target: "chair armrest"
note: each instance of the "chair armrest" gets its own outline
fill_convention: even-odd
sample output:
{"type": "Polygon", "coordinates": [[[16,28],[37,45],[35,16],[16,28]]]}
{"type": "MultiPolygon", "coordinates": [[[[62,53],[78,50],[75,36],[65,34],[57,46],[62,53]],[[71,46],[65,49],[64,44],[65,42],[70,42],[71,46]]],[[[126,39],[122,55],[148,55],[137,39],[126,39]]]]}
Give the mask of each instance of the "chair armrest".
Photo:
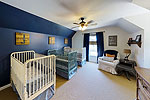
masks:
{"type": "Polygon", "coordinates": [[[113,62],[115,66],[118,64],[119,64],[119,60],[114,60],[113,62]]]}
{"type": "Polygon", "coordinates": [[[98,57],[98,60],[103,60],[103,57],[98,57]]]}

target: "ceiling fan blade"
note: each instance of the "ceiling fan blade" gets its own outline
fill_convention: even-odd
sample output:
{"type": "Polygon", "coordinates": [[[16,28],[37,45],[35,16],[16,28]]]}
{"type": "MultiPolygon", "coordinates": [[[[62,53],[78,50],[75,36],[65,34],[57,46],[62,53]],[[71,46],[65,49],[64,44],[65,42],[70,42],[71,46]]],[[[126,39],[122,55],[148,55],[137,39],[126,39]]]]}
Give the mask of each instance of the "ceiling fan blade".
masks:
{"type": "Polygon", "coordinates": [[[95,21],[91,20],[86,23],[89,24],[90,24],[94,22],[95,21]]]}
{"type": "Polygon", "coordinates": [[[73,29],[78,27],[80,26],[76,26],[74,27],[70,28],[73,29]]]}
{"type": "Polygon", "coordinates": [[[87,25],[89,26],[94,26],[98,24],[96,23],[92,24],[87,25]]]}
{"type": "Polygon", "coordinates": [[[78,25],[80,24],[78,23],[72,23],[78,25]]]}

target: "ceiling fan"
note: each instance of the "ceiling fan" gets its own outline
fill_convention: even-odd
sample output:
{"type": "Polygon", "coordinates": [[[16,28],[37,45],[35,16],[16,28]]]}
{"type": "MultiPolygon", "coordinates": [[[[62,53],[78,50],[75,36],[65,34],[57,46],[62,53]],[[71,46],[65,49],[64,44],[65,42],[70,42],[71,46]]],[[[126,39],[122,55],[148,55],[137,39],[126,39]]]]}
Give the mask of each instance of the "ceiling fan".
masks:
{"type": "Polygon", "coordinates": [[[82,18],[78,19],[82,21],[79,23],[72,23],[79,26],[72,27],[72,29],[79,27],[79,30],[84,31],[87,27],[88,26],[97,25],[97,23],[93,24],[91,24],[95,21],[91,20],[87,22],[83,21],[86,19],[84,17],[80,17],[82,18]]]}

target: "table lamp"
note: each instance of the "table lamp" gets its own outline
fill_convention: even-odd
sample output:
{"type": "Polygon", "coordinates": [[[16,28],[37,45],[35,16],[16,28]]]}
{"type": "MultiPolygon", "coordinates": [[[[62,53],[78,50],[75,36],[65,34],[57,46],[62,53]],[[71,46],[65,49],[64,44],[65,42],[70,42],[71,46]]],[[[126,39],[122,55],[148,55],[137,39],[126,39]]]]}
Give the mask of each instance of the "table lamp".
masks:
{"type": "Polygon", "coordinates": [[[131,52],[131,50],[129,49],[124,49],[124,53],[126,54],[126,57],[123,59],[128,61],[128,57],[130,56],[131,52]]]}

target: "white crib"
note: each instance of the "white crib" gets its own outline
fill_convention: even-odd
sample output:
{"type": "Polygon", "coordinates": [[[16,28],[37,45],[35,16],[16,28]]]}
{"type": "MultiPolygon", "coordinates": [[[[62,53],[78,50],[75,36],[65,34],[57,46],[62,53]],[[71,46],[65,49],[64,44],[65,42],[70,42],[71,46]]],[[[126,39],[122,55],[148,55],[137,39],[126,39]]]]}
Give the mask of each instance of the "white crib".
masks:
{"type": "Polygon", "coordinates": [[[77,62],[79,66],[83,66],[86,62],[86,48],[85,47],[83,48],[72,48],[73,51],[77,51],[77,62]]]}
{"type": "Polygon", "coordinates": [[[77,62],[79,66],[83,66],[86,62],[86,48],[85,47],[83,48],[76,48],[64,47],[64,51],[66,52],[75,51],[77,52],[77,62]]]}
{"type": "Polygon", "coordinates": [[[53,92],[55,91],[56,81],[56,59],[55,55],[46,56],[35,58],[35,54],[36,55],[34,51],[24,51],[22,52],[15,52],[11,54],[11,81],[12,85],[14,85],[16,89],[18,94],[19,94],[20,99],[25,100],[32,100],[34,99],[49,88],[53,85],[54,86],[53,91],[53,92]]]}

